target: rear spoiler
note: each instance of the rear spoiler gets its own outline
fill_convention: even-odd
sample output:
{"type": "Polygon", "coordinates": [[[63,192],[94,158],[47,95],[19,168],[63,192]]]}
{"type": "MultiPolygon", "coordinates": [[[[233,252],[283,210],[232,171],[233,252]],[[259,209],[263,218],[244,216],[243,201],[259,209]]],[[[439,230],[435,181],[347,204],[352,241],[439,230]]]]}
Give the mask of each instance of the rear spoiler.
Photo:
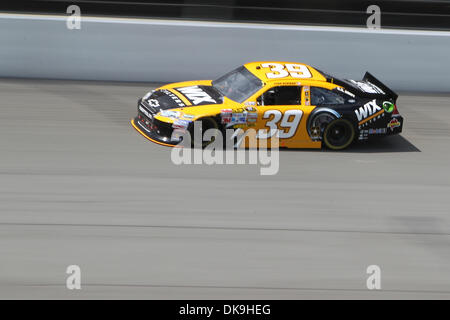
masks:
{"type": "Polygon", "coordinates": [[[366,72],[362,80],[362,81],[371,83],[375,85],[381,89],[386,93],[393,98],[393,99],[395,103],[398,97],[398,94],[397,94],[392,90],[385,85],[371,74],[368,72],[366,72]]]}
{"type": "Polygon", "coordinates": [[[344,87],[352,93],[362,97],[371,98],[392,98],[395,104],[399,94],[397,94],[368,72],[366,72],[361,82],[369,83],[379,88],[384,93],[369,93],[365,92],[360,88],[350,81],[354,80],[341,80],[325,74],[323,75],[326,77],[327,81],[344,87]]]}

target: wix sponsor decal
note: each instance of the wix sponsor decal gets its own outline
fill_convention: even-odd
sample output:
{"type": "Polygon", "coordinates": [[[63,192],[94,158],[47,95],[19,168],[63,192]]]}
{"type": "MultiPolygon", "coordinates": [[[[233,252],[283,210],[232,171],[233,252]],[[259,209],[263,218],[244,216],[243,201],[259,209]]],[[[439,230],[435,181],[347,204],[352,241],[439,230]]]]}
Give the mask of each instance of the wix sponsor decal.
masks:
{"type": "Polygon", "coordinates": [[[376,104],[376,100],[374,99],[363,106],[354,111],[357,117],[359,122],[379,112],[380,111],[384,111],[381,107],[376,104]]]}
{"type": "Polygon", "coordinates": [[[162,89],[161,92],[165,94],[171,98],[178,106],[179,107],[185,107],[185,105],[175,94],[170,91],[166,89],[162,89]]]}
{"type": "Polygon", "coordinates": [[[195,85],[196,86],[193,86],[178,88],[176,90],[182,93],[191,103],[195,105],[204,104],[214,104],[218,102],[214,99],[206,92],[201,88],[199,86],[195,85]]]}

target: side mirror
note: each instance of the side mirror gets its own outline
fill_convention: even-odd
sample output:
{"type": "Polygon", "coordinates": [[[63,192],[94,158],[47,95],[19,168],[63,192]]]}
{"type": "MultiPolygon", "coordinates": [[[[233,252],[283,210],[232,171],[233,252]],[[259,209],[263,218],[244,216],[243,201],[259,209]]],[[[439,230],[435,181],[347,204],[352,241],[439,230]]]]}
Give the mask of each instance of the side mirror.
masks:
{"type": "Polygon", "coordinates": [[[264,96],[261,96],[257,98],[256,101],[256,105],[259,106],[263,105],[263,101],[262,97],[264,96]]]}

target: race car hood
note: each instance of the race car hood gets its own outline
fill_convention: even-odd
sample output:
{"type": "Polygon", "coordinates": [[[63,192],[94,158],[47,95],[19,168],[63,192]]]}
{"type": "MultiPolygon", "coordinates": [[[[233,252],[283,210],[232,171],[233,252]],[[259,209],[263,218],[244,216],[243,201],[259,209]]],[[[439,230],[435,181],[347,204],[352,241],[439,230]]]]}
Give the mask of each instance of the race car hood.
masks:
{"type": "Polygon", "coordinates": [[[176,83],[162,87],[146,95],[143,99],[152,107],[158,110],[165,110],[179,108],[184,108],[208,105],[220,105],[224,103],[224,98],[222,94],[207,82],[203,81],[198,81],[197,83],[193,82],[189,82],[189,85],[184,85],[187,83],[176,83]]]}

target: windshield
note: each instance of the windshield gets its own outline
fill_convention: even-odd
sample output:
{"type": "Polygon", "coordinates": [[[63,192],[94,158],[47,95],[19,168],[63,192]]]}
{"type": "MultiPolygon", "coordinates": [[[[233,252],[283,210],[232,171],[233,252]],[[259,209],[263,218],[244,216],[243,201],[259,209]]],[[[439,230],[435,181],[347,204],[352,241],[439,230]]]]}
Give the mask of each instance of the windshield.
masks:
{"type": "Polygon", "coordinates": [[[261,88],[263,84],[260,79],[255,76],[243,66],[242,66],[217,79],[212,82],[213,87],[226,97],[237,102],[242,103],[261,88]]]}

